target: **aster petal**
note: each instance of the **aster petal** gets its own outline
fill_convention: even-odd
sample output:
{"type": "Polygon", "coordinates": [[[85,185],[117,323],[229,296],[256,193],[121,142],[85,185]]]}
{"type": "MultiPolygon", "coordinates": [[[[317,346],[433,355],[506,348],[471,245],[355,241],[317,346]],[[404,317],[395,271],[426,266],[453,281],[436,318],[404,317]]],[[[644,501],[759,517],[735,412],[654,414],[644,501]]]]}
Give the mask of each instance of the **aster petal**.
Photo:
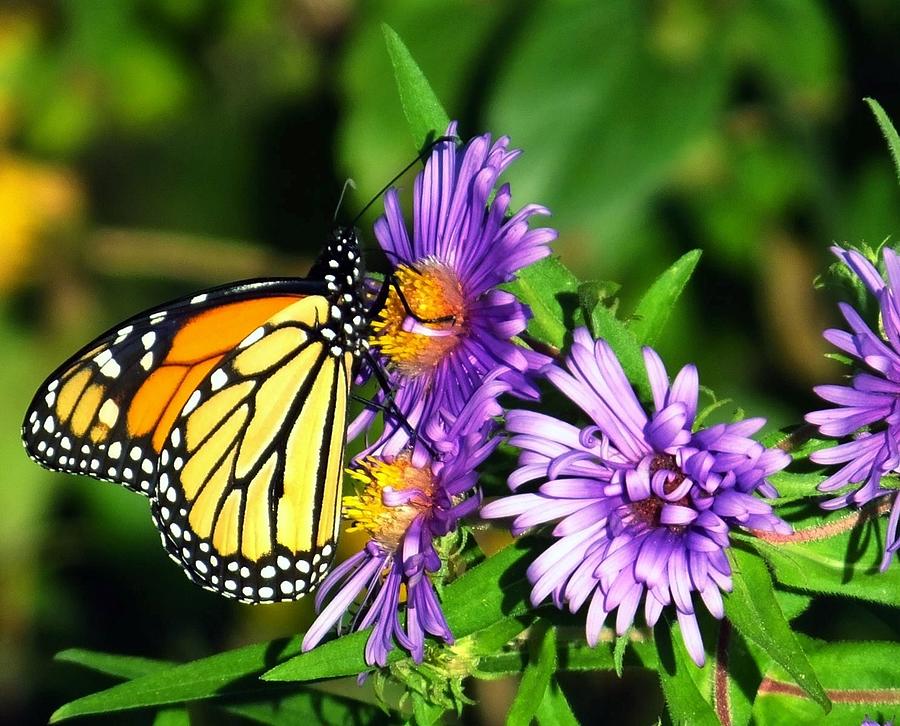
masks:
{"type": "Polygon", "coordinates": [[[608,613],[605,609],[603,604],[604,598],[601,592],[598,590],[593,594],[586,618],[586,640],[591,647],[596,646],[599,641],[601,631],[608,613]]]}
{"type": "Polygon", "coordinates": [[[686,365],[680,371],[673,382],[668,398],[667,403],[671,404],[677,402],[684,404],[688,429],[692,425],[696,415],[699,392],[699,379],[696,365],[686,365]]]}
{"type": "Polygon", "coordinates": [[[879,293],[884,287],[884,282],[881,276],[872,264],[862,255],[858,251],[851,249],[845,249],[835,245],[830,248],[833,253],[862,280],[872,293],[879,293]]]}
{"type": "Polygon", "coordinates": [[[643,347],[642,352],[644,362],[651,388],[654,406],[655,410],[660,411],[665,405],[668,397],[669,385],[668,375],[666,369],[662,360],[655,350],[649,347],[643,347]]]}
{"type": "Polygon", "coordinates": [[[705,663],[705,653],[699,628],[696,618],[692,611],[683,611],[679,608],[676,612],[681,631],[682,639],[690,656],[698,667],[702,667],[705,663]]]}
{"type": "Polygon", "coordinates": [[[363,591],[369,582],[380,570],[383,564],[383,559],[373,557],[364,563],[318,616],[305,635],[302,644],[302,650],[306,652],[318,644],[331,629],[357,596],[363,591]]]}
{"type": "Polygon", "coordinates": [[[693,613],[693,605],[691,599],[691,582],[684,549],[678,546],[673,546],[667,563],[670,591],[677,608],[680,612],[693,613]]]}
{"type": "Polygon", "coordinates": [[[633,623],[635,614],[644,590],[641,584],[636,581],[618,606],[616,618],[616,629],[617,635],[623,635],[633,623]]]}

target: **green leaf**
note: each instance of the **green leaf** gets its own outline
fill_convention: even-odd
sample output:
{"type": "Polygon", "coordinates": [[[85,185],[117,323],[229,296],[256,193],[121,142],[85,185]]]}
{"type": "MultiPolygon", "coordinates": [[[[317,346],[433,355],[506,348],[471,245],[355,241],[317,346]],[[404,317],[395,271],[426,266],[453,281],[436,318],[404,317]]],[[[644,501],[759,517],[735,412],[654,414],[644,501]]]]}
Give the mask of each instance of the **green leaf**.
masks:
{"type": "Polygon", "coordinates": [[[178,665],[174,662],[151,659],[141,657],[110,654],[82,649],[69,649],[59,653],[54,657],[57,661],[76,664],[113,677],[129,680],[150,674],[164,671],[178,665]]]}
{"type": "Polygon", "coordinates": [[[726,615],[737,630],[748,640],[756,644],[770,657],[787,671],[799,686],[827,711],[831,708],[830,701],[790,627],[775,598],[772,581],[764,561],[754,554],[732,547],[729,551],[733,572],[733,592],[726,597],[726,615]]]}
{"type": "MultiPolygon", "coordinates": [[[[611,648],[605,643],[592,648],[585,643],[574,643],[560,640],[557,651],[557,671],[589,671],[614,670],[614,662],[611,648]]],[[[509,651],[485,655],[479,658],[477,676],[484,678],[498,678],[522,673],[527,663],[527,657],[525,651],[514,649],[509,651]]],[[[651,664],[641,661],[642,667],[654,667],[655,658],[651,664]]]]}
{"type": "Polygon", "coordinates": [[[821,496],[816,487],[827,477],[815,472],[799,472],[781,471],[767,478],[777,490],[780,496],[774,501],[779,504],[783,504],[821,496]]]}
{"type": "Polygon", "coordinates": [[[611,346],[623,368],[628,379],[635,387],[640,398],[648,401],[652,395],[643,360],[640,343],[635,335],[626,324],[617,318],[612,310],[601,302],[592,309],[589,318],[593,335],[597,338],[603,338],[611,346]]]}
{"type": "Polygon", "coordinates": [[[614,664],[614,668],[617,676],[621,678],[623,674],[623,664],[625,652],[630,639],[628,632],[624,635],[616,637],[613,653],[614,664]]]}
{"type": "Polygon", "coordinates": [[[639,302],[628,325],[629,328],[642,345],[654,345],[662,332],[674,306],[688,282],[701,256],[701,250],[694,250],[685,254],[655,280],[639,302]]]}
{"type": "Polygon", "coordinates": [[[885,517],[861,516],[857,513],[836,512],[827,514],[817,511],[806,520],[813,526],[802,527],[795,524],[797,531],[791,541],[769,541],[761,537],[748,538],[744,540],[761,554],[769,564],[778,583],[810,593],[823,593],[843,597],[851,597],[880,603],[895,607],[900,606],[900,568],[892,567],[882,574],[879,570],[887,524],[885,517]]]}
{"type": "MultiPolygon", "coordinates": [[[[456,638],[462,638],[488,627],[505,618],[523,614],[530,609],[526,603],[528,584],[525,572],[531,554],[526,542],[519,541],[505,548],[469,571],[444,589],[442,607],[451,630],[456,638]]],[[[263,679],[271,681],[301,681],[357,674],[371,669],[363,659],[365,643],[371,631],[367,630],[348,635],[323,644],[276,667],[264,674],[263,679]]],[[[389,654],[389,663],[406,657],[404,651],[396,649],[389,654]]]]}
{"type": "Polygon", "coordinates": [[[511,640],[519,635],[529,627],[536,615],[536,611],[531,611],[522,615],[505,618],[464,638],[457,639],[457,647],[469,654],[480,657],[493,655],[501,651],[511,640]]]}
{"type": "Polygon", "coordinates": [[[831,724],[859,724],[865,716],[888,719],[900,712],[900,693],[896,687],[900,682],[900,644],[892,642],[844,642],[825,644],[808,641],[805,645],[809,659],[832,699],[833,709],[827,716],[795,686],[789,680],[781,669],[774,667],[767,672],[753,705],[753,723],[759,726],[774,726],[785,723],[801,726],[815,726],[820,723],[831,724]]]}
{"type": "MultiPolygon", "coordinates": [[[[296,726],[296,724],[356,724],[360,726],[365,724],[384,723],[384,713],[374,706],[339,697],[329,694],[304,690],[297,693],[281,695],[277,698],[240,700],[223,707],[228,712],[271,726],[296,726]]],[[[358,685],[353,678],[348,687],[359,691],[358,685]]]]}
{"type": "Polygon", "coordinates": [[[538,726],[578,726],[579,722],[573,712],[563,692],[554,679],[546,690],[535,715],[538,726]]]}
{"type": "Polygon", "coordinates": [[[51,717],[51,723],[83,715],[120,711],[145,707],[165,705],[229,695],[258,693],[259,698],[280,692],[259,682],[257,676],[280,660],[300,652],[300,638],[259,643],[148,674],[73,701],[59,708],[51,717]]]}
{"type": "Polygon", "coordinates": [[[528,334],[535,339],[559,349],[563,347],[566,335],[570,329],[581,322],[578,312],[578,300],[579,280],[555,257],[550,257],[541,260],[520,271],[515,280],[503,286],[530,307],[533,316],[528,324],[528,334]]]}
{"type": "Polygon", "coordinates": [[[450,120],[446,112],[431,87],[427,79],[396,32],[389,25],[382,23],[382,29],[394,72],[402,107],[417,147],[421,148],[436,138],[444,134],[450,120]]]}
{"type": "Polygon", "coordinates": [[[694,679],[698,669],[688,654],[682,640],[679,625],[662,619],[655,628],[655,643],[659,659],[659,676],[668,711],[674,723],[687,726],[718,726],[719,722],[710,704],[704,699],[694,679]]]}
{"type": "Polygon", "coordinates": [[[869,106],[876,118],[881,130],[884,135],[893,158],[898,176],[900,179],[900,137],[890,119],[877,101],[872,98],[866,97],[864,100],[869,106]]]}
{"type": "Polygon", "coordinates": [[[539,709],[548,689],[557,664],[556,630],[545,621],[539,621],[532,628],[529,634],[529,657],[518,690],[509,710],[507,718],[508,726],[528,726],[539,709]]]}
{"type": "Polygon", "coordinates": [[[411,696],[415,721],[417,726],[432,726],[440,721],[446,709],[439,705],[431,703],[414,691],[411,696]]]}

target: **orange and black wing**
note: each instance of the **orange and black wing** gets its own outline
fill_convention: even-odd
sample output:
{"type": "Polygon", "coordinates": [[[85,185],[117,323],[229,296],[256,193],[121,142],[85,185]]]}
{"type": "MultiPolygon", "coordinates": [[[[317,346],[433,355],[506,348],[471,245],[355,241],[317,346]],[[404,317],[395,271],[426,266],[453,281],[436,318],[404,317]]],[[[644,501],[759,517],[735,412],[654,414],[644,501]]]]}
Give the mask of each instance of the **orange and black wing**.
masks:
{"type": "Polygon", "coordinates": [[[338,336],[330,325],[332,312],[327,297],[312,295],[283,308],[224,357],[214,360],[201,383],[189,394],[169,430],[159,456],[160,467],[152,513],[168,551],[194,581],[211,590],[252,603],[295,599],[313,588],[330,565],[337,536],[346,431],[346,411],[353,371],[354,354],[334,343],[338,336]]]}
{"type": "Polygon", "coordinates": [[[220,287],[148,310],[107,331],[59,367],[40,387],[27,412],[21,433],[29,455],[46,468],[114,481],[149,496],[154,493],[159,457],[172,424],[193,392],[225,355],[274,315],[301,299],[321,292],[322,284],[294,279],[253,280],[220,287]]]}

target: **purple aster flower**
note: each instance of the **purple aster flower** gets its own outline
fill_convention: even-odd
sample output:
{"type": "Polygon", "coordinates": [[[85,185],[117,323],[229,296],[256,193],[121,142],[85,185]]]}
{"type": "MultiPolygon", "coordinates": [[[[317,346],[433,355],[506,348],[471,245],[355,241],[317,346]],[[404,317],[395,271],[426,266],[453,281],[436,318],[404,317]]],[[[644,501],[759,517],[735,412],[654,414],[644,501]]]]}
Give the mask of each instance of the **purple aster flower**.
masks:
{"type": "Polygon", "coordinates": [[[317,645],[336,624],[340,630],[360,630],[374,626],[364,651],[367,664],[384,666],[395,641],[421,663],[426,632],[452,644],[453,638],[429,575],[441,567],[434,540],[456,530],[459,520],[476,510],[481,501],[475,469],[496,447],[500,439],[490,437],[495,424],[489,419],[502,413],[495,399],[509,389],[509,384],[498,379],[499,371],[489,375],[450,426],[446,418],[428,423],[425,431],[435,455],[419,443],[396,454],[377,453],[359,460],[350,474],[364,486],[360,494],[343,498],[344,516],[352,521],[351,530],[365,530],[371,537],[363,549],[333,570],[322,583],[316,595],[317,618],[303,639],[304,652],[317,645]],[[353,611],[349,628],[342,623],[348,611],[353,611]],[[399,609],[405,611],[405,623],[400,619],[399,609]],[[407,596],[401,605],[402,587],[407,596]]]}
{"type": "Polygon", "coordinates": [[[842,464],[840,468],[819,485],[819,491],[831,493],[853,484],[852,489],[823,502],[823,508],[836,509],[851,505],[861,506],[881,496],[890,495],[893,499],[881,570],[886,570],[900,545],[897,534],[900,509],[897,490],[882,487],[882,477],[900,470],[900,299],[900,265],[895,251],[884,248],[883,257],[887,278],[886,282],[873,265],[858,252],[834,246],[832,250],[844,264],[858,276],[875,297],[879,305],[882,334],[874,332],[851,305],[842,303],[838,306],[852,331],[829,329],[823,336],[837,348],[862,362],[868,369],[853,376],[849,386],[825,385],[813,388],[820,397],[838,407],[811,412],[806,417],[807,421],[818,426],[821,435],[841,438],[859,432],[848,442],[810,454],[810,459],[821,464],[842,464]]]}
{"type": "MultiPolygon", "coordinates": [[[[415,181],[412,237],[408,233],[395,188],[385,195],[385,215],[375,223],[375,235],[395,266],[395,277],[403,297],[393,288],[373,327],[371,343],[386,368],[397,405],[413,428],[437,413],[457,414],[489,371],[502,366],[515,394],[535,397],[537,392],[527,376],[550,360],[511,341],[524,330],[531,312],[510,293],[497,288],[513,279],[517,271],[548,255],[557,232],[548,228],[529,229],[530,218],[550,213],[539,205],[527,205],[509,217],[511,196],[507,183],[497,189],[497,179],[521,152],[509,149],[506,136],[493,142],[487,133],[458,148],[452,140],[438,143],[415,181]]],[[[390,421],[379,445],[386,442],[385,453],[397,453],[407,444],[409,427],[393,426],[390,421]]],[[[349,435],[354,437],[368,427],[377,412],[371,407],[351,425],[349,435]]],[[[456,123],[447,128],[447,135],[455,135],[456,123]]],[[[375,401],[383,404],[383,393],[375,401]]]]}
{"type": "Polygon", "coordinates": [[[610,346],[603,340],[594,341],[585,328],[574,331],[574,344],[563,368],[551,364],[545,370],[548,379],[594,421],[584,429],[537,412],[514,410],[507,414],[507,429],[515,435],[509,442],[521,449],[518,469],[509,477],[509,486],[516,492],[530,482],[541,482],[533,491],[502,498],[483,507],[482,517],[514,517],[513,534],[547,522],[557,523],[551,534],[558,539],[528,567],[534,606],[550,596],[557,607],[576,612],[587,602],[586,634],[589,644],[596,644],[606,617],[616,608],[616,631],[622,635],[632,624],[642,598],[647,626],[654,626],[664,607],[674,603],[686,648],[698,666],[706,661],[695,611],[694,593],[698,593],[709,611],[719,619],[724,613],[720,590],[731,591],[731,574],[726,552],[733,527],[789,533],[792,529],[753,493],[778,495],[765,478],[787,466],[791,458],[783,451],[767,448],[750,438],[765,422],[758,418],[691,431],[697,410],[699,384],[695,366],[685,366],[671,384],[659,355],[645,347],[644,360],[652,390],[654,412],[648,416],[636,396],[610,346]]]}
{"type": "MultiPolygon", "coordinates": [[[[871,720],[867,715],[861,723],[860,726],[882,726],[877,720],[871,720]]],[[[884,722],[883,726],[888,726],[893,726],[893,721],[888,720],[884,722]]]]}

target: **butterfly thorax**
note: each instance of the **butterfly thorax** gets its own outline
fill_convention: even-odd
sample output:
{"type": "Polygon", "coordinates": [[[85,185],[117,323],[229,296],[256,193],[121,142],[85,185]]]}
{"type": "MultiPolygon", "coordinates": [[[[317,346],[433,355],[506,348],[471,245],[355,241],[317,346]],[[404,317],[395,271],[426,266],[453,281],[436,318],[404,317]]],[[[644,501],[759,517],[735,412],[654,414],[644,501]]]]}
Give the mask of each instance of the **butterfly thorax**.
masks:
{"type": "Polygon", "coordinates": [[[321,329],[321,334],[330,344],[329,353],[336,357],[348,352],[359,358],[368,347],[367,332],[369,321],[367,302],[368,296],[365,284],[365,271],[357,229],[350,227],[336,227],[331,238],[310,271],[309,278],[324,280],[330,302],[329,322],[321,329]]]}

